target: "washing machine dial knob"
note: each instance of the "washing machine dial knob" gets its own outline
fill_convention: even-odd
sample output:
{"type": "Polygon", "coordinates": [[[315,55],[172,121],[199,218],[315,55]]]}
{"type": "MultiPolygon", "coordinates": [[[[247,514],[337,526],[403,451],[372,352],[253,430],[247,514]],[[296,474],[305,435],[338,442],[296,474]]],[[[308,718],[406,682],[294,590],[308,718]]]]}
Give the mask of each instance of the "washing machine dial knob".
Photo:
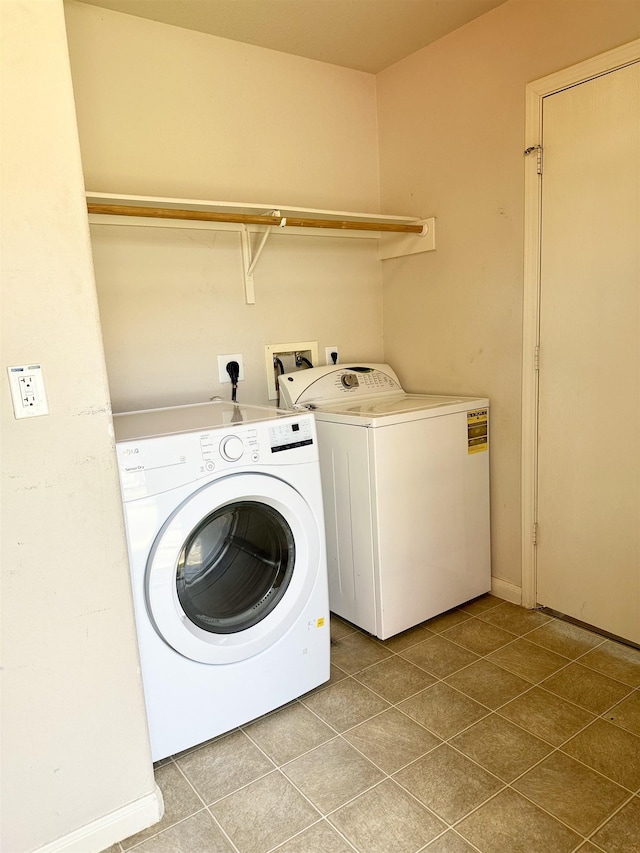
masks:
{"type": "Polygon", "coordinates": [[[244,450],[243,441],[237,436],[226,436],[220,443],[220,454],[225,460],[233,462],[238,460],[242,457],[244,450]]]}
{"type": "Polygon", "coordinates": [[[357,375],[354,373],[346,373],[342,375],[341,380],[343,386],[348,389],[354,388],[359,386],[359,381],[357,375]]]}

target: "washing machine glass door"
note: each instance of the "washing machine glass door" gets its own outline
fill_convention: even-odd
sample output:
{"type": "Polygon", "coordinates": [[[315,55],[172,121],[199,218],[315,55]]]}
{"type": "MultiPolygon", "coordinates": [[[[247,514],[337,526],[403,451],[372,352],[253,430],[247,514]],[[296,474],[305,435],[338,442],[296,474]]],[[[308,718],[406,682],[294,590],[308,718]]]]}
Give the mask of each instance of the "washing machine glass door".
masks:
{"type": "Polygon", "coordinates": [[[227,476],[206,485],[187,499],[173,514],[159,533],[149,557],[146,580],[148,606],[156,629],[175,650],[193,660],[209,663],[228,663],[249,658],[276,642],[292,625],[305,606],[323,564],[318,523],[309,506],[297,490],[277,477],[247,473],[227,476]]]}

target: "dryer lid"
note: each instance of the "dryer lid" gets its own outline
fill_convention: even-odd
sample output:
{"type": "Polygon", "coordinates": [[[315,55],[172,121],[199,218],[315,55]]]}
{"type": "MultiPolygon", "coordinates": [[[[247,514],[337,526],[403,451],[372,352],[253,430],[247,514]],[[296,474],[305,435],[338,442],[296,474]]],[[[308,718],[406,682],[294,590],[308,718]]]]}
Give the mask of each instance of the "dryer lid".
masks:
{"type": "Polygon", "coordinates": [[[347,424],[364,427],[383,427],[410,421],[421,420],[480,409],[484,410],[488,408],[488,400],[484,398],[407,394],[383,396],[361,400],[350,400],[344,403],[333,403],[317,408],[314,412],[317,421],[347,424]]]}
{"type": "Polygon", "coordinates": [[[239,425],[277,420],[292,415],[272,407],[231,403],[219,400],[215,401],[119,413],[114,413],[113,418],[116,441],[120,442],[200,431],[235,427],[239,425]]]}

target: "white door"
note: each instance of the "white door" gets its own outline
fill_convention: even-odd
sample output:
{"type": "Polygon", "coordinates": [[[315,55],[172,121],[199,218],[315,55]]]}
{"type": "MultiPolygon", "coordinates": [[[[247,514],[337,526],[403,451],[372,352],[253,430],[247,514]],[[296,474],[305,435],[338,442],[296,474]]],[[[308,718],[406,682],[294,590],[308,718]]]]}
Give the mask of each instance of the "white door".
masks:
{"type": "Polygon", "coordinates": [[[537,539],[537,597],[538,603],[640,644],[640,63],[635,63],[543,98],[543,155],[541,249],[537,539]]]}

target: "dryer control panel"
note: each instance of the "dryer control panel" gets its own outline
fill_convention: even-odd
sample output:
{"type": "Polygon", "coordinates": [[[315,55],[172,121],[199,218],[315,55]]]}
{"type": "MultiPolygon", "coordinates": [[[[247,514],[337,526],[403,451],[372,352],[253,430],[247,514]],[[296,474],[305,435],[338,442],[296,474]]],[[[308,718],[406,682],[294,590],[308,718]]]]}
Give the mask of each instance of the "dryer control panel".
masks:
{"type": "Polygon", "coordinates": [[[272,453],[278,453],[284,451],[311,445],[313,444],[313,422],[306,418],[293,421],[287,421],[279,422],[269,427],[270,448],[272,453]]]}
{"type": "Polygon", "coordinates": [[[171,490],[184,485],[241,471],[267,471],[283,465],[297,465],[317,462],[318,454],[314,416],[309,413],[290,413],[270,409],[269,420],[231,423],[211,429],[201,429],[164,435],[141,436],[127,440],[116,440],[116,447],[122,495],[125,502],[171,490]]]}

